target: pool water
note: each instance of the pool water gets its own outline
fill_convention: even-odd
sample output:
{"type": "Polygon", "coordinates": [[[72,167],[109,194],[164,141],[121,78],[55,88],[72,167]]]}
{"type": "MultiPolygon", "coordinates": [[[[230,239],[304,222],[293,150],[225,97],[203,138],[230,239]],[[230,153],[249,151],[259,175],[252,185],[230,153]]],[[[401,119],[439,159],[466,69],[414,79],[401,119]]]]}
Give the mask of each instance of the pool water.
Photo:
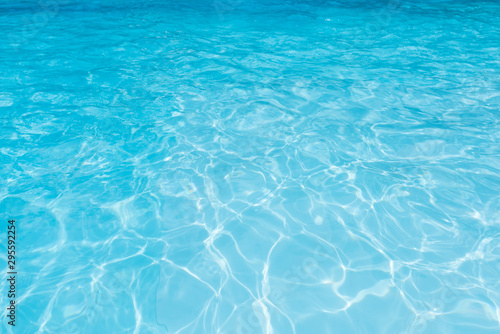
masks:
{"type": "MultiPolygon", "coordinates": [[[[223,0],[151,1],[80,0],[0,1],[0,141],[2,226],[0,233],[2,262],[6,262],[7,219],[17,219],[17,316],[15,329],[8,325],[5,310],[0,327],[1,333],[218,333],[223,334],[434,333],[500,333],[500,1],[223,0]]],[[[7,308],[7,280],[2,279],[0,304],[7,308]]]]}

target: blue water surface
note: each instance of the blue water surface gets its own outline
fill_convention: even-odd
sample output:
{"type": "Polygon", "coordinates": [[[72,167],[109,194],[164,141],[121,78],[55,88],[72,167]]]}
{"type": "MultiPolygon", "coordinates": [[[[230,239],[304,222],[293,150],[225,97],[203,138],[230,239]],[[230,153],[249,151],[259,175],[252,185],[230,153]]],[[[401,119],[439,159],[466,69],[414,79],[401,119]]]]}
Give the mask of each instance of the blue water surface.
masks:
{"type": "Polygon", "coordinates": [[[500,1],[361,0],[123,0],[0,0],[0,183],[0,248],[2,333],[173,333],[264,334],[397,333],[500,333],[500,1]],[[6,240],[8,219],[17,219],[17,314],[15,330],[7,324],[6,240]]]}

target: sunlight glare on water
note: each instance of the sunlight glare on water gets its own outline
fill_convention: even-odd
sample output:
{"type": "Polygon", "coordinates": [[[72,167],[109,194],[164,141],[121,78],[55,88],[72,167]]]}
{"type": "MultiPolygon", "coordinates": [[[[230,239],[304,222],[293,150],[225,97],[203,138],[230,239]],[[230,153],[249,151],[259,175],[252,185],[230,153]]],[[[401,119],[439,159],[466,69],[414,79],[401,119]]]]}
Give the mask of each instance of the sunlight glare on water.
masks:
{"type": "MultiPolygon", "coordinates": [[[[500,1],[195,0],[181,1],[48,0],[34,1],[0,1],[0,31],[1,213],[18,221],[17,327],[13,331],[2,317],[1,333],[217,333],[221,334],[436,333],[500,333],[500,147],[500,1]]],[[[0,305],[8,305],[7,295],[1,292],[0,305]]],[[[0,229],[1,241],[6,240],[6,228],[0,229]]]]}

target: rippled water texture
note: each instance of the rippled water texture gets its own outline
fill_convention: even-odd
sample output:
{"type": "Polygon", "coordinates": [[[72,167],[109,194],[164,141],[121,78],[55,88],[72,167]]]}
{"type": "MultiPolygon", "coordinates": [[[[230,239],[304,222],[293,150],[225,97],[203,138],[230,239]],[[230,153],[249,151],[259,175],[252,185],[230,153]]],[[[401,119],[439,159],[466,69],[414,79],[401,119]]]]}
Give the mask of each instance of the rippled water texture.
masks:
{"type": "MultiPolygon", "coordinates": [[[[500,122],[500,1],[326,1],[306,0],[78,1],[62,0],[0,1],[1,213],[1,243],[5,245],[7,218],[18,219],[17,333],[217,333],[221,334],[434,333],[500,333],[500,122]]],[[[6,279],[1,281],[0,305],[7,306],[6,279]]],[[[10,333],[4,312],[0,332],[10,333]]],[[[6,262],[5,246],[1,247],[1,262],[6,262]]]]}

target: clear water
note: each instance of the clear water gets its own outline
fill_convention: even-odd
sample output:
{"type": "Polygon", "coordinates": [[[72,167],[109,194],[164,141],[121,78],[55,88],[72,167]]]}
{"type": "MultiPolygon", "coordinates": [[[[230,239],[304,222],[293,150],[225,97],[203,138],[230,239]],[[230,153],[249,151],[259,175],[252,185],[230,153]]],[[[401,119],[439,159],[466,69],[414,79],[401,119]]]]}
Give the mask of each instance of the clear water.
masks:
{"type": "MultiPolygon", "coordinates": [[[[1,259],[5,263],[6,219],[18,219],[17,333],[225,333],[229,334],[418,333],[500,333],[500,122],[500,1],[322,1],[314,0],[72,1],[66,0],[0,1],[1,213],[1,259]]],[[[7,307],[6,280],[1,282],[0,305],[7,307]]],[[[0,332],[13,333],[3,313],[0,332]]]]}

